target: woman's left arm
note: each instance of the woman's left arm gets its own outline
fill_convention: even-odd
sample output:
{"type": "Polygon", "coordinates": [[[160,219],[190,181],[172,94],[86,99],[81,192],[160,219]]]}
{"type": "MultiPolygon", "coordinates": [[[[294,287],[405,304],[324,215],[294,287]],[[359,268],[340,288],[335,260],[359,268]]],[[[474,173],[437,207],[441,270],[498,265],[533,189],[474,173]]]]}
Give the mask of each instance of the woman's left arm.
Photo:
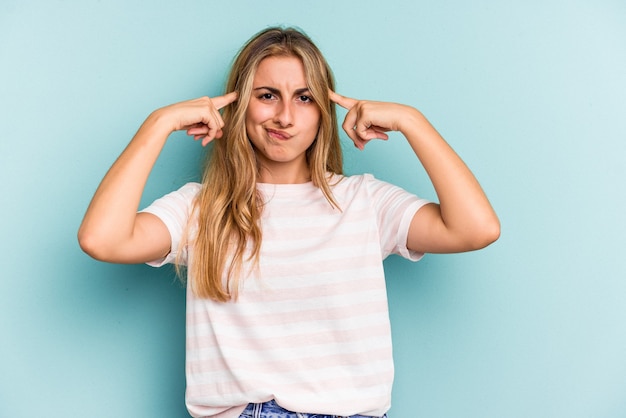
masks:
{"type": "Polygon", "coordinates": [[[497,216],[476,178],[462,160],[421,113],[416,109],[402,104],[354,100],[331,92],[331,100],[349,110],[342,127],[358,148],[363,149],[366,143],[373,139],[387,139],[387,131],[399,131],[404,135],[429,176],[439,199],[439,204],[429,204],[420,209],[412,219],[407,240],[407,248],[418,252],[441,253],[463,252],[480,249],[494,242],[500,236],[500,224],[497,216]]]}

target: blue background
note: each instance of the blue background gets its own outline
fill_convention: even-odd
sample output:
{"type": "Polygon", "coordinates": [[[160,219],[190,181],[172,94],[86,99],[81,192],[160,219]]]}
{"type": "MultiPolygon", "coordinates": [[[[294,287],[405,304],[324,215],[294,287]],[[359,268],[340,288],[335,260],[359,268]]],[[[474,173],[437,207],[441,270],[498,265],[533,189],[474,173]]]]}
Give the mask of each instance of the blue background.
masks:
{"type": "MultiPolygon", "coordinates": [[[[334,69],[340,93],[350,96],[407,103],[421,109],[476,173],[502,220],[502,238],[483,252],[430,256],[415,264],[393,257],[386,261],[397,373],[390,417],[520,417],[626,417],[626,277],[624,265],[626,151],[626,4],[622,1],[362,1],[187,1],[175,2],[105,1],[1,1],[0,10],[0,192],[2,196],[0,308],[0,417],[184,417],[184,289],[175,281],[172,269],[100,264],[81,253],[74,235],[96,185],[146,116],[156,107],[202,95],[220,95],[227,68],[240,45],[258,30],[273,24],[299,25],[317,42],[334,69]]],[[[396,135],[388,143],[375,142],[359,153],[345,139],[346,167],[349,173],[369,172],[433,200],[435,196],[426,176],[402,138],[396,135]]],[[[155,168],[144,195],[144,204],[196,177],[202,147],[182,135],[173,135],[155,168]]]]}

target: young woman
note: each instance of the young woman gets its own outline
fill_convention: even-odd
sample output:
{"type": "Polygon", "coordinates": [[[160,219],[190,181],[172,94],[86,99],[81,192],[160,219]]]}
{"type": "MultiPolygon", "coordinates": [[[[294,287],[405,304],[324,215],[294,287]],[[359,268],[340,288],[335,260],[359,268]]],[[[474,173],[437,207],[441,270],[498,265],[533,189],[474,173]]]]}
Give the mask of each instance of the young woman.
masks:
{"type": "Polygon", "coordinates": [[[96,259],[116,263],[178,264],[187,266],[187,309],[186,402],[192,417],[384,417],[390,406],[393,365],[382,259],[393,252],[416,261],[425,253],[461,252],[482,248],[499,237],[499,221],[473,174],[417,109],[399,104],[356,100],[336,94],[330,68],[315,45],[301,31],[271,27],[254,36],[242,49],[234,62],[224,96],[186,101],[158,109],[149,116],[98,187],[79,230],[79,242],[84,251],[96,259]],[[401,131],[426,170],[436,190],[440,204],[430,203],[369,175],[343,176],[335,104],[348,109],[342,128],[360,150],[372,139],[387,139],[386,131],[401,131]],[[147,178],[171,131],[184,130],[204,145],[213,142],[201,184],[190,183],[158,200],[143,211],[136,212],[147,178]]]}

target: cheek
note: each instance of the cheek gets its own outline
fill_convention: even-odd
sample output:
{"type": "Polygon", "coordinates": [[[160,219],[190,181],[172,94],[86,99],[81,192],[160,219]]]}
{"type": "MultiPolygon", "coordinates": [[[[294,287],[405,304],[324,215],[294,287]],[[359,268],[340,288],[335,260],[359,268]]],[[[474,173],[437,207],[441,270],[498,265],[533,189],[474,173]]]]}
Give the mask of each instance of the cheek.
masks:
{"type": "Polygon", "coordinates": [[[319,128],[321,121],[321,115],[318,109],[312,110],[306,117],[306,119],[310,128],[311,129],[317,131],[319,128]]]}
{"type": "Polygon", "coordinates": [[[254,103],[250,103],[247,109],[246,114],[246,122],[248,125],[255,124],[263,123],[269,119],[271,119],[272,115],[270,106],[264,106],[254,103]]]}

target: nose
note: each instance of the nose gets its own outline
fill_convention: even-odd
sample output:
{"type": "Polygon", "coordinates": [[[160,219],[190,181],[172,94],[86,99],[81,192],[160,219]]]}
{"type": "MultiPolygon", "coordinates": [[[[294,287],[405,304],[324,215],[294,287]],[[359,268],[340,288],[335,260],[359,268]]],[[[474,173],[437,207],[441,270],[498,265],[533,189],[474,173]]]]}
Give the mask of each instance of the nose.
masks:
{"type": "Polygon", "coordinates": [[[293,111],[291,103],[287,102],[283,102],[279,104],[276,110],[276,113],[274,117],[274,122],[278,124],[279,126],[283,127],[287,127],[293,125],[293,111]]]}

